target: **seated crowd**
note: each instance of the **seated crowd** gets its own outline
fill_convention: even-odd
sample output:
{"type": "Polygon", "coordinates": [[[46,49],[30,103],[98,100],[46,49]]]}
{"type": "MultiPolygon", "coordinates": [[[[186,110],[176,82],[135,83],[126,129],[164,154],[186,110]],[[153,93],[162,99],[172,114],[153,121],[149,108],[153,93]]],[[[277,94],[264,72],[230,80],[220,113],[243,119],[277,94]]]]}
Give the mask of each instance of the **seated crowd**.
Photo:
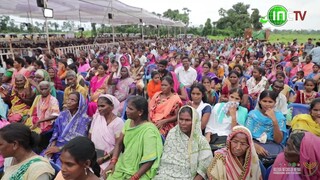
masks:
{"type": "Polygon", "coordinates": [[[117,48],[86,52],[82,50],[78,56],[60,54],[61,60],[38,49],[33,57],[16,57],[5,60],[0,71],[1,82],[0,91],[0,167],[2,167],[2,179],[46,179],[67,180],[76,179],[93,180],[97,179],[120,180],[157,179],[161,180],[178,179],[195,180],[208,179],[212,180],[273,179],[320,179],[320,154],[317,150],[320,146],[320,129],[319,66],[302,47],[248,41],[227,39],[223,41],[215,41],[203,39],[189,39],[183,40],[165,39],[155,43],[133,43],[117,48]]]}

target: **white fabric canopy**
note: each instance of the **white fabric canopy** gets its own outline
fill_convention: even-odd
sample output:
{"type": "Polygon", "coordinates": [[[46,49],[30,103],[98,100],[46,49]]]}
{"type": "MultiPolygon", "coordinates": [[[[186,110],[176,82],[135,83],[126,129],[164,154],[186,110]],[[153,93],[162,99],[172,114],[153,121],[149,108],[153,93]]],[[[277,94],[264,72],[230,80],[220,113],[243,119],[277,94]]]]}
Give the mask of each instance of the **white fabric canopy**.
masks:
{"type": "MultiPolygon", "coordinates": [[[[140,18],[145,25],[162,26],[166,26],[183,27],[186,25],[181,22],[176,22],[167,18],[157,16],[141,8],[130,6],[121,2],[117,0],[49,0],[48,4],[48,8],[53,9],[54,13],[54,20],[65,20],[85,22],[92,22],[100,24],[125,25],[138,24],[142,24],[140,18]],[[113,14],[113,18],[108,20],[108,13],[113,14]]],[[[37,19],[44,19],[43,15],[42,8],[38,7],[37,6],[36,0],[0,0],[0,14],[7,15],[13,15],[21,17],[25,17],[37,19]]]]}

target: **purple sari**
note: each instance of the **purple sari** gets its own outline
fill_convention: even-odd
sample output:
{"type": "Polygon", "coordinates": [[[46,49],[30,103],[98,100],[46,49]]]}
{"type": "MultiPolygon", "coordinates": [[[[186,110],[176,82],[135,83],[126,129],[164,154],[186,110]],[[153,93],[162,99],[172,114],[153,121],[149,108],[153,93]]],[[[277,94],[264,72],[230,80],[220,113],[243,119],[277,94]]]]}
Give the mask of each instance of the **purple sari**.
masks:
{"type": "Polygon", "coordinates": [[[205,75],[201,74],[203,73],[198,74],[197,79],[198,82],[201,82],[203,77],[205,77],[203,76],[209,77],[213,82],[214,80],[217,85],[219,83],[219,79],[218,78],[214,73],[210,72],[205,75]]]}
{"type": "MultiPolygon", "coordinates": [[[[57,147],[61,147],[63,146],[72,139],[78,136],[87,136],[88,134],[88,130],[90,122],[90,120],[86,113],[87,109],[87,106],[85,98],[80,94],[79,105],[78,111],[76,112],[74,116],[72,116],[69,110],[65,110],[60,113],[54,124],[52,136],[50,140],[50,144],[54,141],[56,141],[56,145],[57,147]]],[[[59,159],[60,153],[57,153],[52,156],[53,160],[56,164],[61,165],[61,163],[59,159]]]]}

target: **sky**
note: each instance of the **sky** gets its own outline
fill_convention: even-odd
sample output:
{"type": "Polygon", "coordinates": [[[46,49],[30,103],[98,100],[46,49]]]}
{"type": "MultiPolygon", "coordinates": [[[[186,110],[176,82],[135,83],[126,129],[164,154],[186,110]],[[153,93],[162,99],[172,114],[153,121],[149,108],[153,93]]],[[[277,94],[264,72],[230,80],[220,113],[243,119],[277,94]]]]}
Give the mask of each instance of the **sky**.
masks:
{"type": "MultiPolygon", "coordinates": [[[[287,8],[288,12],[299,11],[307,11],[304,21],[288,21],[285,25],[281,27],[277,27],[277,29],[301,29],[312,30],[310,29],[319,30],[320,28],[320,0],[241,0],[175,0],[120,0],[120,1],[129,5],[142,8],[150,12],[155,12],[161,14],[170,8],[171,10],[177,9],[180,11],[185,7],[191,10],[189,17],[190,17],[191,26],[198,26],[205,23],[208,17],[213,21],[217,21],[219,18],[218,10],[221,8],[228,9],[232,8],[232,6],[238,2],[242,2],[250,5],[249,13],[252,12],[251,8],[256,8],[260,10],[260,15],[265,16],[270,8],[274,5],[282,5],[287,8]]],[[[276,28],[268,23],[263,27],[272,29],[276,28]]],[[[294,17],[294,14],[291,15],[294,17]]]]}

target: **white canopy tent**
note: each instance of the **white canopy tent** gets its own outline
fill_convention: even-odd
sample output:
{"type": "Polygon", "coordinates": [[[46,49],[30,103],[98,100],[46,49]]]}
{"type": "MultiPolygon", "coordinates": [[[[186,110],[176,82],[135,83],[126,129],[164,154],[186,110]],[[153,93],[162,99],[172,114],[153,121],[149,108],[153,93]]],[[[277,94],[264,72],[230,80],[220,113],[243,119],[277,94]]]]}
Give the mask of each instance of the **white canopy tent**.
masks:
{"type": "MultiPolygon", "coordinates": [[[[144,23],[145,25],[183,27],[186,25],[181,22],[176,22],[164,17],[160,17],[145,10],[144,9],[127,5],[117,0],[53,0],[49,0],[47,6],[49,8],[53,9],[54,13],[54,20],[67,20],[85,22],[92,22],[101,24],[120,25],[140,24],[144,23]],[[112,19],[107,18],[109,13],[112,14],[112,19]]],[[[37,7],[36,0],[1,0],[0,7],[0,14],[9,15],[13,15],[21,17],[25,17],[33,19],[44,19],[43,15],[42,8],[37,7]]]]}

